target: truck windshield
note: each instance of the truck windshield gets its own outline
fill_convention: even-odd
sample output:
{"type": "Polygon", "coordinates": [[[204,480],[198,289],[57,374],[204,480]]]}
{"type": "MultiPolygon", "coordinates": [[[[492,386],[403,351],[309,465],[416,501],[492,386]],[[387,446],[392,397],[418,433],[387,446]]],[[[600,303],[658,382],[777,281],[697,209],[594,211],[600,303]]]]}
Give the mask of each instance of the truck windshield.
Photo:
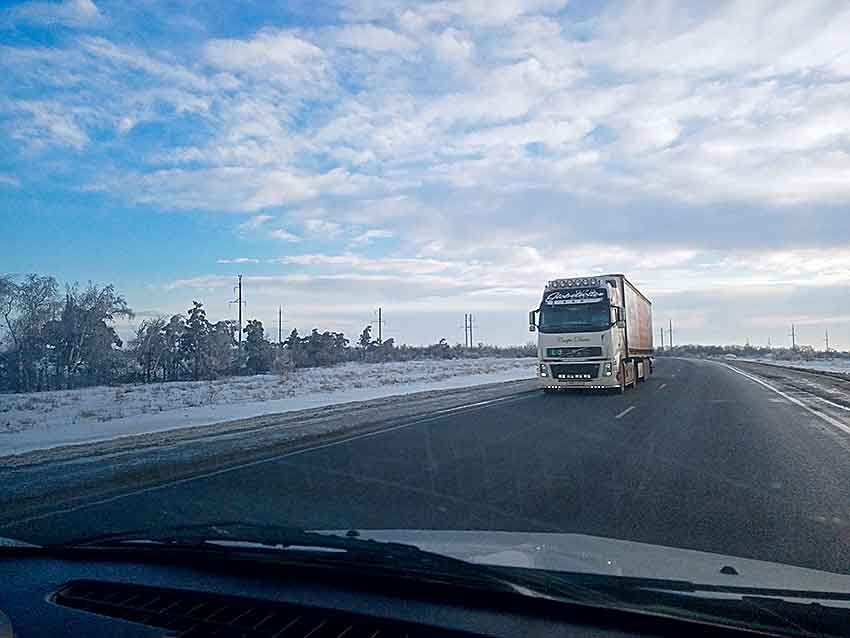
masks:
{"type": "MultiPolygon", "coordinates": [[[[594,300],[582,299],[583,290],[572,290],[563,293],[559,292],[547,293],[540,307],[539,330],[545,333],[580,332],[598,331],[608,329],[611,323],[610,310],[607,295],[603,293],[594,300]]],[[[593,293],[601,292],[594,289],[593,293]]]]}

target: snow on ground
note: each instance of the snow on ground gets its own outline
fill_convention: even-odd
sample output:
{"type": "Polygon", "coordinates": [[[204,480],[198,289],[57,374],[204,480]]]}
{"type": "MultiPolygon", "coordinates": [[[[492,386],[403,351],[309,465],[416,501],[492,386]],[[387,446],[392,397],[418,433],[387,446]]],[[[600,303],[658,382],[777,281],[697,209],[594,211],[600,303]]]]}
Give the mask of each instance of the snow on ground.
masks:
{"type": "Polygon", "coordinates": [[[850,375],[850,359],[798,360],[776,360],[768,358],[738,358],[739,361],[748,361],[760,363],[765,363],[782,366],[817,371],[824,371],[850,375]]]}
{"type": "Polygon", "coordinates": [[[535,358],[481,358],[469,359],[368,364],[352,363],[326,368],[300,369],[284,375],[262,375],[203,381],[128,385],[0,396],[0,456],[65,445],[107,440],[124,436],[213,423],[423,391],[455,388],[535,377],[535,358]]]}

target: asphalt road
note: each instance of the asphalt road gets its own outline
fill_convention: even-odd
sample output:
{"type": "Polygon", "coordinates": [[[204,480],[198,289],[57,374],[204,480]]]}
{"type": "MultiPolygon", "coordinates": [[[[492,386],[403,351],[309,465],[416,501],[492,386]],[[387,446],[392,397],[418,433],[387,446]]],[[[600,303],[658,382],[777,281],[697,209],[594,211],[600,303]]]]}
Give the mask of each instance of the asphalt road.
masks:
{"type": "Polygon", "coordinates": [[[771,375],[771,369],[735,362],[736,371],[719,362],[659,359],[655,376],[624,395],[520,393],[512,397],[387,427],[379,431],[281,453],[271,458],[218,469],[170,483],[130,489],[120,495],[1,524],[0,534],[41,542],[107,532],[222,520],[243,520],[319,529],[473,529],[574,532],[695,549],[850,573],[850,392],[850,383],[791,372],[771,375]]]}

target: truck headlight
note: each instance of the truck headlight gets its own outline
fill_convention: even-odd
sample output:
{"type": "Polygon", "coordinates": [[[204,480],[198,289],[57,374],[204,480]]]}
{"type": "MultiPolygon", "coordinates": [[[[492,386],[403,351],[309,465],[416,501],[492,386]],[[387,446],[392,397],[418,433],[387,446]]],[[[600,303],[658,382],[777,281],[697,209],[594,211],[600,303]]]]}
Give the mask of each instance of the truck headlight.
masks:
{"type": "Polygon", "coordinates": [[[546,364],[539,364],[539,372],[540,376],[545,377],[549,377],[548,372],[546,364]]]}
{"type": "Polygon", "coordinates": [[[611,361],[607,361],[606,363],[605,361],[603,368],[603,372],[604,376],[612,376],[613,372],[613,364],[611,361]]]}

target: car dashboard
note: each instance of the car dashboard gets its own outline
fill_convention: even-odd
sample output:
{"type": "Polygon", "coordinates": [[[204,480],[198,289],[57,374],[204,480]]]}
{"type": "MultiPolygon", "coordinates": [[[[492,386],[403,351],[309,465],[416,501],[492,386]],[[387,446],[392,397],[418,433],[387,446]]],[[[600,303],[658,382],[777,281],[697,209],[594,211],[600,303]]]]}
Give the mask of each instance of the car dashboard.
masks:
{"type": "Polygon", "coordinates": [[[176,637],[215,636],[340,638],[406,636],[413,638],[480,636],[540,636],[737,635],[737,632],[661,618],[611,612],[588,611],[546,601],[510,599],[427,584],[384,583],[383,579],[361,578],[326,570],[316,573],[299,569],[254,569],[222,561],[202,565],[173,561],[143,561],[118,557],[84,558],[45,556],[36,553],[18,552],[0,557],[0,638],[5,638],[2,617],[7,617],[15,637],[40,636],[79,636],[176,637]]]}

